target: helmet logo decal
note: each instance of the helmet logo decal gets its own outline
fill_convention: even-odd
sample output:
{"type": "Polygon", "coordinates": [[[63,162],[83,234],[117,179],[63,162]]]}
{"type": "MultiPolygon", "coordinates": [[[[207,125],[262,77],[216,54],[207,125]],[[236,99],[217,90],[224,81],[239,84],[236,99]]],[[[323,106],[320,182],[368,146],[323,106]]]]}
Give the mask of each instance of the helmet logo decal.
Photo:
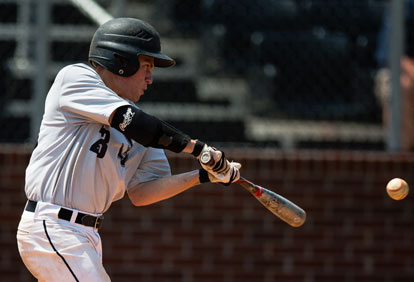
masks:
{"type": "Polygon", "coordinates": [[[146,31],[142,29],[143,30],[141,30],[134,36],[145,40],[150,40],[154,37],[146,31]]]}
{"type": "Polygon", "coordinates": [[[123,131],[125,131],[126,127],[131,123],[132,119],[135,114],[132,110],[131,108],[128,108],[126,113],[124,114],[123,115],[124,119],[122,123],[119,124],[119,128],[123,131]]]}

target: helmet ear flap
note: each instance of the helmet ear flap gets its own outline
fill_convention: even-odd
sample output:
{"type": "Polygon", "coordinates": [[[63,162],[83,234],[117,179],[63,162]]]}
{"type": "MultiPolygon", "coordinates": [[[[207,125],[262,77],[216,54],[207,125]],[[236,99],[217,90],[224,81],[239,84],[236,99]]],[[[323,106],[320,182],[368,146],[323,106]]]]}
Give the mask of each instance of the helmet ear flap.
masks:
{"type": "Polygon", "coordinates": [[[128,59],[120,55],[115,53],[114,56],[117,61],[118,61],[121,66],[126,67],[128,65],[129,61],[128,59]]]}
{"type": "Polygon", "coordinates": [[[125,77],[133,75],[139,69],[140,65],[138,58],[138,56],[126,54],[125,55],[117,53],[113,53],[114,60],[113,61],[113,68],[110,70],[114,73],[125,77]]]}
{"type": "MultiPolygon", "coordinates": [[[[129,72],[128,68],[129,68],[132,66],[137,64],[137,62],[130,62],[130,59],[127,58],[119,54],[115,53],[114,52],[114,56],[117,62],[117,64],[116,64],[118,67],[117,73],[122,76],[126,75],[126,72],[129,72]]],[[[139,61],[137,57],[138,63],[137,69],[139,69],[139,61]]]]}

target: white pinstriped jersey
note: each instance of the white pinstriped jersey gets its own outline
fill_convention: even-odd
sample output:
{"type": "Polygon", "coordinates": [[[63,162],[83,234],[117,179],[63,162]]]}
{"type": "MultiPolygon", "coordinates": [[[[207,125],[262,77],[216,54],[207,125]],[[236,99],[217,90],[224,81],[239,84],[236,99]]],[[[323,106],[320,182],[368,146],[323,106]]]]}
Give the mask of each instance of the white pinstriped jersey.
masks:
{"type": "Polygon", "coordinates": [[[110,206],[112,202],[121,199],[124,195],[126,190],[137,184],[170,175],[170,166],[163,150],[152,148],[147,148],[134,141],[127,138],[117,130],[111,127],[108,120],[112,112],[117,108],[124,105],[130,105],[136,107],[133,103],[122,98],[106,87],[97,73],[89,66],[85,64],[74,64],[63,68],[58,74],[47,96],[45,104],[45,111],[41,125],[37,145],[32,154],[26,173],[26,182],[25,191],[28,199],[47,202],[86,212],[97,214],[104,213],[110,206]]]}

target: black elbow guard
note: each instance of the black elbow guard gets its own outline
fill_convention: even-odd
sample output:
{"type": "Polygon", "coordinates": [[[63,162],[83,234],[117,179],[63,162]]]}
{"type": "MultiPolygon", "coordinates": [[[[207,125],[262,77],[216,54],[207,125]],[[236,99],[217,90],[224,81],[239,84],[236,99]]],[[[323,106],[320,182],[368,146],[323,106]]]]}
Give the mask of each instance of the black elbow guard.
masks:
{"type": "Polygon", "coordinates": [[[121,132],[127,137],[147,147],[151,147],[167,149],[177,153],[181,152],[186,146],[190,140],[190,137],[167,123],[136,108],[132,106],[122,106],[116,110],[111,123],[111,126],[121,132]]]}

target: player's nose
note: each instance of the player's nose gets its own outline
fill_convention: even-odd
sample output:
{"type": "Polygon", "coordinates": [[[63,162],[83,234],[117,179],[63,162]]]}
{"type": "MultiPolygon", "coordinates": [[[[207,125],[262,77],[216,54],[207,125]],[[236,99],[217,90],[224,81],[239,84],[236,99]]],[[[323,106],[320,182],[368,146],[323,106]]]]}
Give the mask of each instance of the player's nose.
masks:
{"type": "Polygon", "coordinates": [[[152,84],[153,80],[152,79],[152,72],[150,71],[149,70],[146,74],[145,78],[145,82],[148,84],[152,84]]]}

